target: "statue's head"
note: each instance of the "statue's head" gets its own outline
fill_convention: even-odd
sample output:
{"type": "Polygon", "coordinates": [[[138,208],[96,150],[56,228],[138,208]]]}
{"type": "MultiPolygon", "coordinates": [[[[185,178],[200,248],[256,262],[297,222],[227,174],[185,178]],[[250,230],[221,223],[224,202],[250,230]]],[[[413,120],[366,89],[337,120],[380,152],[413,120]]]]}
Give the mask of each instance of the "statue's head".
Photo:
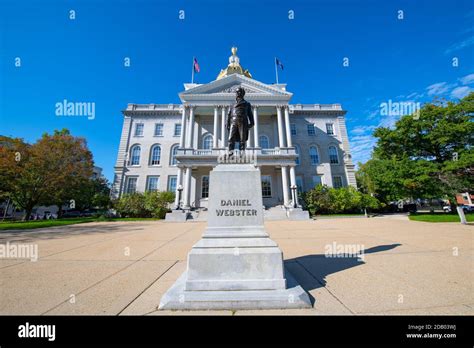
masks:
{"type": "Polygon", "coordinates": [[[243,99],[245,95],[245,90],[241,87],[239,87],[236,91],[236,99],[243,99]]]}

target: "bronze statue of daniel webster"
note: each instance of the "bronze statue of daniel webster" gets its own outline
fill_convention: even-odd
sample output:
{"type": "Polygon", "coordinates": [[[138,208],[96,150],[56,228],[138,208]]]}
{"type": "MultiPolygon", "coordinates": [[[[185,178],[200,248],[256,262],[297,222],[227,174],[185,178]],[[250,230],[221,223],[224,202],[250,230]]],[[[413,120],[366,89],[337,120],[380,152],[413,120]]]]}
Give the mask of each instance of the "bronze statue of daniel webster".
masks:
{"type": "Polygon", "coordinates": [[[244,99],[245,91],[241,86],[236,91],[236,103],[230,108],[227,119],[227,129],[229,133],[228,144],[229,142],[229,152],[233,153],[235,147],[235,143],[239,141],[239,150],[244,151],[249,134],[249,130],[254,126],[254,121],[251,104],[244,99]]]}

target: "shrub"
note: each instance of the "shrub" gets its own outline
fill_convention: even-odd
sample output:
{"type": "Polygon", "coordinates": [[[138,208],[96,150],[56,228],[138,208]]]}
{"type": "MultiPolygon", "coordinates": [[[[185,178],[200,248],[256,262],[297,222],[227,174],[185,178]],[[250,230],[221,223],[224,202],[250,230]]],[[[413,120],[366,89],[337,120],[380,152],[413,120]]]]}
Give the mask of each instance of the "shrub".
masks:
{"type": "Polygon", "coordinates": [[[303,194],[303,200],[306,207],[309,211],[311,215],[320,214],[355,213],[362,212],[365,208],[372,209],[378,209],[380,205],[379,201],[375,197],[359,192],[353,186],[337,188],[330,188],[324,185],[318,185],[313,189],[303,194]]]}
{"type": "Polygon", "coordinates": [[[154,192],[137,193],[129,194],[125,194],[118,200],[114,204],[116,211],[123,217],[139,217],[146,218],[150,217],[163,219],[169,210],[168,205],[174,201],[174,193],[166,191],[160,192],[159,190],[154,192]]]}
{"type": "Polygon", "coordinates": [[[144,195],[145,204],[145,208],[153,218],[158,218],[163,219],[169,210],[168,205],[174,201],[175,195],[173,192],[165,191],[162,192],[158,191],[153,192],[146,192],[144,195]]]}
{"type": "Polygon", "coordinates": [[[124,194],[120,199],[115,202],[115,208],[119,214],[123,217],[149,217],[149,214],[145,207],[145,196],[141,193],[134,193],[130,194],[124,194]]]}

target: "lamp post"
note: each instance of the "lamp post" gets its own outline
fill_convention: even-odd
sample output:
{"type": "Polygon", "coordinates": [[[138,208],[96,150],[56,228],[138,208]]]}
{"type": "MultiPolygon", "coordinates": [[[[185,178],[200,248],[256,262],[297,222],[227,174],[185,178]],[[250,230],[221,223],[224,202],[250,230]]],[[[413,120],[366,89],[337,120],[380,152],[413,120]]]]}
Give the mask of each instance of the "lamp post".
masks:
{"type": "Polygon", "coordinates": [[[177,187],[178,193],[178,201],[177,203],[176,210],[180,210],[181,208],[181,196],[183,189],[182,185],[178,185],[178,189],[177,187]]]}
{"type": "Polygon", "coordinates": [[[297,191],[297,186],[293,184],[290,188],[291,188],[292,192],[293,204],[293,208],[297,208],[296,197],[298,196],[296,196],[297,194],[296,189],[297,191]]]}

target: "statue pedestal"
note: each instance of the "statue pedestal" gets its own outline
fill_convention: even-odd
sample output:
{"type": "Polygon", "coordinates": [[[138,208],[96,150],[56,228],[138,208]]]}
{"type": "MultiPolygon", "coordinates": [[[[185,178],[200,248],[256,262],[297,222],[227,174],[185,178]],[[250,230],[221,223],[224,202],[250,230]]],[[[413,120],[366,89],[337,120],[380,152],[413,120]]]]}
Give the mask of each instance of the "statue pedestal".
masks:
{"type": "Polygon", "coordinates": [[[312,306],[307,294],[284,269],[282,252],[274,241],[270,239],[264,228],[260,170],[249,164],[219,164],[210,174],[210,187],[208,217],[208,226],[199,242],[193,246],[188,255],[187,270],[161,299],[159,309],[248,309],[271,308],[307,308],[312,306]]]}
{"type": "Polygon", "coordinates": [[[166,214],[165,218],[165,222],[186,222],[190,214],[189,213],[184,211],[185,210],[174,210],[171,212],[166,214]]]}
{"type": "Polygon", "coordinates": [[[290,208],[287,213],[288,215],[288,219],[291,220],[308,220],[310,219],[309,212],[304,210],[301,208],[290,208]]]}

